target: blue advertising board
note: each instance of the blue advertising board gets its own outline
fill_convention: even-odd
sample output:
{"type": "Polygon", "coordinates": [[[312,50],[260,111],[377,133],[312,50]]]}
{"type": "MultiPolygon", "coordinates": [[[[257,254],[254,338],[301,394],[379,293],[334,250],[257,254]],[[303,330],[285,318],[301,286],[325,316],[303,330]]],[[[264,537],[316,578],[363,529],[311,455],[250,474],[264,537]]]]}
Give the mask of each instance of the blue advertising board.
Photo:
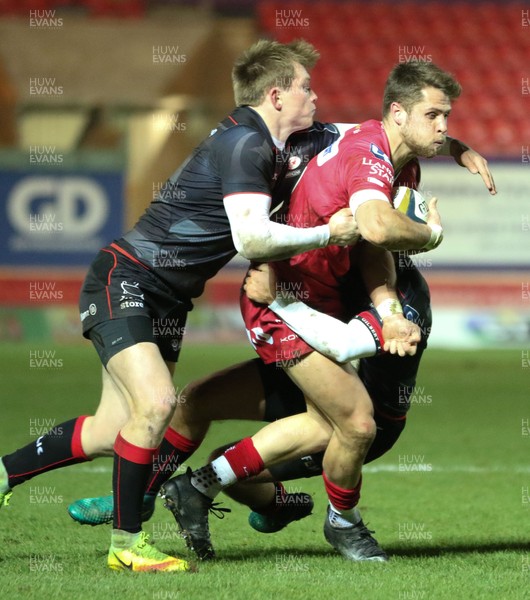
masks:
{"type": "Polygon", "coordinates": [[[40,173],[25,171],[0,171],[0,264],[6,266],[87,266],[100,248],[123,234],[124,223],[124,176],[122,172],[87,172],[63,171],[40,173]]]}

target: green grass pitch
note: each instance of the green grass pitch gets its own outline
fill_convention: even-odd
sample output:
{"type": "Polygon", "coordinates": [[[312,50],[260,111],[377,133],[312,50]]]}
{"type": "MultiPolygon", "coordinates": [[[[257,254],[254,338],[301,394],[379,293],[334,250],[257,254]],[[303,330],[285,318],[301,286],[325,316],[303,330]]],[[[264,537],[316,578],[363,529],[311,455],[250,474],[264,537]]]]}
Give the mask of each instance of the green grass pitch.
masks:
{"type": "MultiPolygon", "coordinates": [[[[315,514],[275,535],[257,534],[247,524],[247,510],[228,501],[233,511],[224,520],[210,519],[218,560],[198,566],[198,572],[186,574],[142,574],[114,573],[105,568],[110,525],[93,528],[76,525],[66,513],[66,505],[78,497],[109,493],[111,485],[110,459],[103,459],[46,474],[15,489],[10,506],[0,510],[0,585],[6,598],[125,599],[326,599],[517,599],[530,597],[530,416],[529,391],[530,371],[520,350],[466,352],[429,350],[425,356],[406,431],[391,452],[366,468],[360,507],[365,521],[392,558],[388,564],[351,564],[335,554],[322,537],[322,527],[326,501],[320,478],[287,483],[290,490],[306,490],[315,496],[315,514]]],[[[37,348],[24,345],[0,345],[1,381],[0,455],[30,442],[41,429],[95,409],[98,400],[100,369],[96,354],[89,345],[78,347],[54,346],[54,368],[29,368],[29,353],[37,348]]],[[[254,355],[247,346],[189,346],[183,349],[176,385],[254,355]]],[[[144,527],[162,550],[187,555],[169,512],[159,502],[154,517],[144,527]]],[[[209,449],[255,431],[255,423],[224,422],[213,427],[201,450],[189,461],[192,468],[202,463],[209,449]]]]}

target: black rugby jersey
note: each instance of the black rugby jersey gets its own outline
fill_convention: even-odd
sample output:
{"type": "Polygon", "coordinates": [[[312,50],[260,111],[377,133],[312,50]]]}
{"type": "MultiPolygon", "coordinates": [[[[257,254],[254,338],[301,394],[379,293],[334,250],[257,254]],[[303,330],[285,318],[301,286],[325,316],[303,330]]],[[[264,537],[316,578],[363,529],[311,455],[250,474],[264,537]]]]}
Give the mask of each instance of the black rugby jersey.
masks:
{"type": "Polygon", "coordinates": [[[229,221],[223,206],[223,196],[236,193],[262,193],[272,196],[271,213],[279,203],[288,198],[296,181],[309,160],[338,137],[336,126],[317,123],[307,130],[293,134],[282,152],[276,147],[264,122],[254,110],[248,107],[238,107],[219,124],[167,181],[132,230],[116,242],[147,266],[180,297],[196,297],[202,294],[206,281],[217,273],[236,253],[232,238],[229,221]]]}

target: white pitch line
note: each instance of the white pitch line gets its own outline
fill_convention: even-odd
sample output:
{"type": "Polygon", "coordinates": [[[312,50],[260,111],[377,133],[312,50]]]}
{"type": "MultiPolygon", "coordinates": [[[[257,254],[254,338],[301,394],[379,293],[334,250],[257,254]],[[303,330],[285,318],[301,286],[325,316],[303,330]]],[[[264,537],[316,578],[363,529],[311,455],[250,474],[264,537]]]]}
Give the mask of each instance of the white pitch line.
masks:
{"type": "Polygon", "coordinates": [[[100,466],[80,466],[77,470],[89,473],[112,473],[112,467],[100,466]]]}
{"type": "Polygon", "coordinates": [[[477,473],[481,474],[498,473],[530,473],[530,466],[512,465],[495,466],[487,467],[482,467],[470,465],[457,465],[443,466],[429,463],[430,470],[415,469],[410,468],[413,464],[403,465],[409,468],[404,469],[402,465],[396,464],[367,465],[363,468],[363,472],[367,473],[400,472],[419,472],[423,473],[427,472],[434,473],[477,473]]]}
{"type": "MultiPolygon", "coordinates": [[[[416,470],[407,465],[409,468],[405,470],[398,464],[394,464],[368,465],[363,468],[363,472],[373,474],[386,473],[418,472],[423,473],[427,472],[432,473],[475,473],[479,474],[500,473],[530,473],[530,466],[514,465],[509,465],[485,467],[481,467],[470,465],[461,465],[439,466],[435,464],[429,463],[430,468],[428,471],[420,469],[416,470]]],[[[111,473],[113,468],[101,465],[85,465],[77,467],[77,470],[89,473],[111,473]]]]}

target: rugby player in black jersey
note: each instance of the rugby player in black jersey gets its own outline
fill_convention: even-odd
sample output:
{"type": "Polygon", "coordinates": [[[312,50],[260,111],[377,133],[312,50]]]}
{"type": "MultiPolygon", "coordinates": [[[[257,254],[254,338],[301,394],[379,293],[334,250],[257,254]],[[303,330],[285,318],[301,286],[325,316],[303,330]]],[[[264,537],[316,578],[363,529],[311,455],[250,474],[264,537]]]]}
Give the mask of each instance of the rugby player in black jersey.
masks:
{"type": "MultiPolygon", "coordinates": [[[[11,488],[44,471],[96,457],[108,446],[108,437],[114,440],[114,523],[107,565],[115,570],[180,571],[188,569],[186,561],[163,554],[147,544],[141,528],[141,507],[151,467],[178,401],[172,378],[184,333],[187,313],[192,307],[192,299],[201,295],[206,282],[239,251],[246,259],[273,260],[330,244],[346,245],[357,235],[351,211],[343,211],[327,225],[304,230],[269,220],[272,193],[287,167],[283,149],[290,134],[312,125],[317,95],[311,90],[309,72],[319,55],[310,44],[301,40],[286,44],[263,40],[248,49],[233,67],[233,83],[237,108],[223,120],[176,171],[131,231],[101,250],[90,267],[81,292],[80,312],[84,336],[92,341],[103,363],[103,386],[100,404],[95,416],[73,419],[56,427],[56,431],[39,438],[39,443],[3,457],[0,469],[0,492],[4,503],[11,488]]],[[[191,449],[196,444],[171,431],[166,443],[191,449]]]]}

